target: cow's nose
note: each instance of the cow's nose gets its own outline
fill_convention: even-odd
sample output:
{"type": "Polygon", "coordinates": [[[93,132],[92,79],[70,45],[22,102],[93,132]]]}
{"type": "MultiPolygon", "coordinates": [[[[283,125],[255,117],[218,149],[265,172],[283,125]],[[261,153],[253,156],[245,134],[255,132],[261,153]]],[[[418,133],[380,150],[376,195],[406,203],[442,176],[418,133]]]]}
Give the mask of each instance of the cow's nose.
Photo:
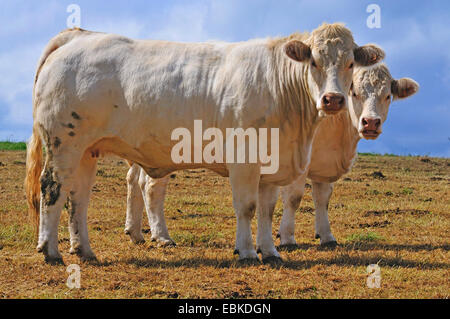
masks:
{"type": "Polygon", "coordinates": [[[334,113],[339,111],[344,108],[345,104],[345,98],[342,94],[336,93],[328,93],[323,96],[322,101],[322,106],[325,112],[327,112],[334,113]]]}
{"type": "Polygon", "coordinates": [[[362,123],[364,130],[375,131],[376,131],[379,129],[381,122],[382,121],[378,118],[362,118],[362,123]]]}

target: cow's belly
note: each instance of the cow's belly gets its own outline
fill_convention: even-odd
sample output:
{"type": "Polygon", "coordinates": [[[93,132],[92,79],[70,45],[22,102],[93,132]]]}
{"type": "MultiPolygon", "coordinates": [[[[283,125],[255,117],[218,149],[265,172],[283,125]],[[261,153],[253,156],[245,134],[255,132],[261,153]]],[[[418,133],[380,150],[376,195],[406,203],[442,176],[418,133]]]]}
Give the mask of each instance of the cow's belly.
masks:
{"type": "MultiPolygon", "coordinates": [[[[140,139],[131,132],[128,134],[120,134],[121,136],[106,137],[106,136],[98,138],[88,149],[91,154],[102,155],[112,154],[137,163],[144,168],[149,175],[154,178],[159,178],[177,170],[203,168],[211,170],[222,176],[228,176],[228,165],[225,161],[222,163],[208,163],[203,160],[199,163],[194,162],[193,149],[191,149],[191,162],[176,163],[172,157],[172,149],[176,141],[170,142],[170,136],[150,130],[140,132],[142,133],[140,139]],[[146,135],[146,139],[141,137],[146,135]]],[[[280,149],[279,168],[277,172],[273,174],[265,174],[261,175],[261,182],[283,186],[289,184],[306,171],[308,163],[303,161],[300,166],[296,165],[297,162],[293,159],[294,153],[291,149],[287,149],[280,149]]],[[[254,164],[242,164],[245,165],[256,165],[254,164]]]]}

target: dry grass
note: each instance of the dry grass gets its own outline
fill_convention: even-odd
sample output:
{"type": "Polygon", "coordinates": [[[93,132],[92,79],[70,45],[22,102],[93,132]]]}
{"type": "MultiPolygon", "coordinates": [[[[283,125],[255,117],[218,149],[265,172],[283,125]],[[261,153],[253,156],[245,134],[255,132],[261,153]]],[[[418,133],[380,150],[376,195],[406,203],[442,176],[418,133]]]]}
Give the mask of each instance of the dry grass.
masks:
{"type": "MultiPolygon", "coordinates": [[[[63,213],[59,234],[61,250],[66,266],[54,266],[45,264],[41,255],[35,252],[32,228],[28,222],[23,188],[25,153],[21,151],[0,152],[0,298],[265,298],[449,298],[450,159],[361,155],[352,172],[337,184],[330,205],[330,218],[334,234],[341,245],[333,250],[321,249],[314,238],[314,212],[310,188],[306,193],[296,220],[296,238],[299,244],[295,249],[281,253],[285,261],[283,266],[275,269],[269,265],[241,265],[233,254],[235,229],[235,221],[231,203],[231,193],[227,180],[205,170],[181,171],[170,181],[166,206],[166,215],[170,232],[177,245],[173,248],[161,248],[148,240],[144,245],[134,246],[123,232],[126,206],[126,163],[116,159],[105,159],[101,161],[89,211],[89,225],[91,244],[99,259],[99,264],[81,264],[81,289],[70,290],[66,285],[67,276],[66,265],[79,262],[78,258],[69,254],[69,236],[67,226],[67,214],[63,213]],[[366,288],[366,266],[373,263],[380,264],[382,277],[380,290],[366,288]]],[[[279,200],[274,217],[274,236],[280,222],[282,206],[279,200]]],[[[146,221],[143,229],[149,229],[146,221]]]]}

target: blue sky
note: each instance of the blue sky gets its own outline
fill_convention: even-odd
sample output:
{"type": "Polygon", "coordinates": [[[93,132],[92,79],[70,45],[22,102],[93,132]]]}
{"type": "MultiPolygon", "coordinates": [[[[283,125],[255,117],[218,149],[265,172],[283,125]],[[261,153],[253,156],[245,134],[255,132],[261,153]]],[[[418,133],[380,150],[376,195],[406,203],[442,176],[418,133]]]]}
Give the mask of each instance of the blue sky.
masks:
{"type": "Polygon", "coordinates": [[[386,52],[386,62],[395,78],[410,77],[416,80],[421,86],[419,93],[409,99],[394,102],[391,106],[389,117],[384,126],[384,133],[375,141],[360,141],[359,152],[368,152],[423,155],[450,157],[450,1],[421,1],[414,2],[402,0],[391,1],[273,0],[204,0],[182,1],[169,0],[87,1],[56,1],[2,0],[0,6],[0,140],[24,141],[31,135],[32,117],[31,93],[36,63],[48,40],[66,27],[68,5],[74,3],[81,7],[81,28],[92,30],[117,33],[136,38],[149,38],[182,41],[198,41],[213,40],[238,41],[261,37],[284,35],[297,31],[312,30],[323,22],[344,22],[353,31],[356,42],[361,45],[369,42],[378,43],[386,52]],[[366,22],[368,15],[366,9],[369,4],[378,4],[381,9],[381,28],[368,29],[366,22]]]}

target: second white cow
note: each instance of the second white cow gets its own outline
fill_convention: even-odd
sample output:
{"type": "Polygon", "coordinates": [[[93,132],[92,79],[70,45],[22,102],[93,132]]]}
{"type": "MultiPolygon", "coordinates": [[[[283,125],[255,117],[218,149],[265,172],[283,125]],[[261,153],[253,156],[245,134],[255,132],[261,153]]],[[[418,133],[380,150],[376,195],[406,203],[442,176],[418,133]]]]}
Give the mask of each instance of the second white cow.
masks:
{"type": "MultiPolygon", "coordinates": [[[[393,79],[387,67],[383,63],[369,67],[359,67],[355,69],[350,95],[348,112],[344,112],[334,117],[325,118],[319,126],[313,142],[311,160],[307,173],[301,175],[291,184],[281,188],[281,193],[284,210],[280,227],[279,234],[282,246],[296,245],[294,234],[295,226],[295,213],[299,206],[302,198],[307,177],[312,180],[313,197],[316,209],[315,220],[315,228],[316,238],[320,238],[321,245],[336,245],[336,240],[331,232],[328,217],[328,205],[333,189],[333,183],[350,170],[357,156],[357,145],[361,138],[368,139],[376,139],[382,131],[382,125],[386,119],[391,101],[408,97],[416,93],[420,87],[415,81],[409,78],[393,79]]],[[[164,216],[164,199],[169,178],[154,179],[150,177],[136,164],[132,164],[128,172],[127,179],[128,186],[127,213],[125,231],[136,244],[144,241],[141,229],[143,208],[146,210],[153,240],[158,242],[162,245],[171,245],[175,244],[169,235],[164,216]]]]}

